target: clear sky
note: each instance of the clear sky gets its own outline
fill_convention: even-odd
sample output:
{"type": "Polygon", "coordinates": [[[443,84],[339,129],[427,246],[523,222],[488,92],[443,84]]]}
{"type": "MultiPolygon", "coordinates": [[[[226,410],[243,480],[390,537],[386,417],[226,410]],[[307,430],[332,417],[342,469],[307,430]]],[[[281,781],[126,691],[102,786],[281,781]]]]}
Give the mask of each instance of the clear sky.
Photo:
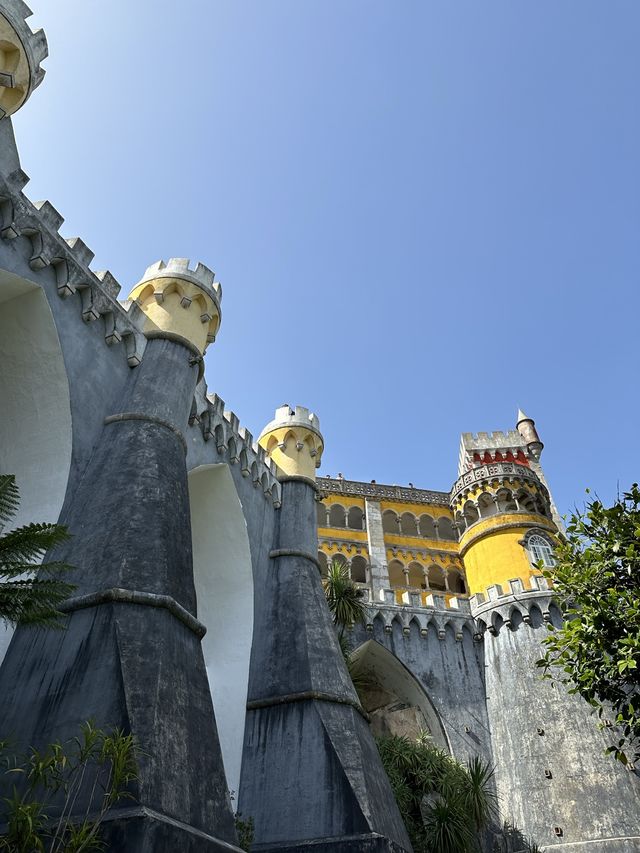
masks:
{"type": "Polygon", "coordinates": [[[207,355],[206,379],[256,436],[282,402],[308,404],[320,417],[326,444],[322,473],[447,490],[456,476],[459,433],[512,428],[518,405],[535,419],[546,447],[542,460],[561,512],[582,501],[586,485],[608,498],[637,478],[640,207],[640,2],[634,0],[155,0],[29,0],[51,46],[45,81],[14,121],[31,199],[48,198],[65,217],[64,236],[81,236],[96,254],[94,269],[109,268],[123,285],[123,299],[149,263],[172,256],[190,257],[214,268],[224,288],[222,333],[207,355]]]}

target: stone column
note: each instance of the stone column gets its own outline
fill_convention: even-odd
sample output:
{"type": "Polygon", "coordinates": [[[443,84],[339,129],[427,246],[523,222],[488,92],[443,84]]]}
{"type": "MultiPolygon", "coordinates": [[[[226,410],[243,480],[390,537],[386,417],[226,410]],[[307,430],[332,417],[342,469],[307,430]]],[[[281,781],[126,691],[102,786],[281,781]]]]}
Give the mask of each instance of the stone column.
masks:
{"type": "Polygon", "coordinates": [[[255,821],[255,850],[294,853],[312,850],[333,853],[392,851],[400,853],[411,849],[385,773],[339,647],[336,632],[326,602],[317,563],[316,492],[313,463],[308,448],[315,447],[318,463],[323,446],[317,418],[301,407],[292,410],[287,406],[280,409],[259,440],[279,466],[282,489],[278,539],[271,553],[272,567],[256,617],[255,635],[260,637],[253,648],[239,810],[255,821]]]}
{"type": "MultiPolygon", "coordinates": [[[[205,630],[196,615],[184,433],[207,339],[213,336],[219,320],[219,295],[213,285],[213,274],[203,266],[191,272],[186,261],[176,260],[150,268],[136,291],[149,340],[142,361],[106,423],[91,460],[64,519],[73,537],[52,555],[77,567],[71,579],[78,587],[64,608],[69,614],[65,631],[48,631],[18,628],[0,671],[0,731],[20,747],[39,746],[76,736],[82,723],[92,718],[98,726],[121,728],[133,734],[140,749],[138,782],[133,787],[134,800],[123,800],[112,809],[102,831],[109,850],[129,853],[176,850],[211,853],[238,849],[206,671],[200,643],[205,630]],[[149,302],[163,311],[149,311],[149,302]]],[[[90,788],[86,786],[74,805],[76,815],[86,813],[90,788]]]]}
{"type": "Polygon", "coordinates": [[[370,558],[370,569],[372,593],[374,602],[379,602],[382,590],[389,588],[389,579],[383,528],[382,523],[382,513],[379,501],[367,498],[365,502],[365,512],[369,554],[370,558]]]}

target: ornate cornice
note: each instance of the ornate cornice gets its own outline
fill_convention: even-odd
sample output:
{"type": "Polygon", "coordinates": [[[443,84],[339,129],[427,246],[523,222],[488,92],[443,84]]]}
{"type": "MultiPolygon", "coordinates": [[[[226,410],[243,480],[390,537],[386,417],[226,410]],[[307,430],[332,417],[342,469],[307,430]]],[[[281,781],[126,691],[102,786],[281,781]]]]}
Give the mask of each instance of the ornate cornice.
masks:
{"type": "Polygon", "coordinates": [[[450,501],[452,506],[463,492],[483,483],[494,479],[505,480],[520,479],[535,483],[539,488],[543,487],[536,473],[529,467],[520,464],[503,462],[487,464],[471,469],[463,474],[455,483],[450,494],[450,501]]]}
{"type": "Polygon", "coordinates": [[[371,483],[324,477],[320,477],[317,482],[320,492],[323,496],[334,495],[355,496],[359,497],[427,505],[434,505],[449,508],[449,494],[442,492],[371,483]]]}

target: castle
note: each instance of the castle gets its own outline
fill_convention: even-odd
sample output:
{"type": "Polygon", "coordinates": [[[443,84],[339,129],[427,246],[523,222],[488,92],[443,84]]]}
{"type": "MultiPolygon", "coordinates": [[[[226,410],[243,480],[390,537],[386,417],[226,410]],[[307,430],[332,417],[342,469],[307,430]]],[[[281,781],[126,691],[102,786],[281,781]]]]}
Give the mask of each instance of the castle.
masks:
{"type": "Polygon", "coordinates": [[[30,30],[23,0],[0,0],[0,472],[16,473],[23,501],[16,523],[60,520],[74,535],[55,555],[76,567],[64,632],[20,628],[0,639],[0,734],[22,745],[42,745],[74,736],[85,719],[133,732],[142,750],[135,799],[114,806],[105,823],[105,842],[112,851],[230,851],[238,849],[229,791],[256,825],[253,850],[328,853],[411,850],[372,733],[429,730],[434,741],[461,761],[478,754],[495,765],[502,812],[547,850],[572,853],[640,851],[640,794],[637,775],[603,755],[607,741],[581,700],[540,680],[534,665],[548,623],[557,624],[562,617],[536,563],[552,561],[559,522],[540,463],[543,446],[532,419],[519,412],[514,431],[463,435],[457,478],[450,493],[316,477],[324,446],[318,418],[303,407],[280,407],[257,441],[206,384],[202,357],[221,326],[222,289],[209,268],[177,257],[150,265],[124,301],[112,274],[91,270],[92,252],[81,239],[60,236],[63,219],[51,203],[30,201],[10,120],[44,78],[45,35],[30,30]],[[361,699],[349,678],[324,597],[320,576],[331,559],[345,562],[367,599],[367,624],[352,630],[353,660],[369,684],[361,699]]]}

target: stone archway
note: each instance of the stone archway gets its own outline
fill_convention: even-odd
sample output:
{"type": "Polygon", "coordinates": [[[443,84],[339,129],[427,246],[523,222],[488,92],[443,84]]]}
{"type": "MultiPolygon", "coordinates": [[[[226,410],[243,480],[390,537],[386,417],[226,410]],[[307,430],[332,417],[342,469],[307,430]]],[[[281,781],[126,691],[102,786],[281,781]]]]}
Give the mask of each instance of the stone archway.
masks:
{"type": "Polygon", "coordinates": [[[370,717],[370,725],[374,735],[404,735],[414,740],[421,732],[427,731],[437,747],[451,752],[449,741],[439,715],[418,681],[398,659],[383,646],[374,640],[368,640],[351,654],[354,678],[358,683],[358,692],[364,707],[370,717]]]}
{"type": "MultiPolygon", "coordinates": [[[[72,447],[72,424],[68,380],[56,327],[45,294],[39,286],[4,271],[0,272],[0,473],[15,474],[21,498],[19,511],[12,524],[17,527],[31,522],[57,522],[64,501],[71,463],[72,447]]],[[[3,659],[12,635],[11,631],[0,625],[0,664],[3,659]]]]}
{"type": "Polygon", "coordinates": [[[194,574],[199,619],[208,628],[202,646],[214,708],[227,781],[230,791],[239,791],[250,659],[253,631],[253,577],[248,535],[244,513],[229,469],[226,464],[200,466],[189,473],[189,493],[191,510],[194,574]]]}

